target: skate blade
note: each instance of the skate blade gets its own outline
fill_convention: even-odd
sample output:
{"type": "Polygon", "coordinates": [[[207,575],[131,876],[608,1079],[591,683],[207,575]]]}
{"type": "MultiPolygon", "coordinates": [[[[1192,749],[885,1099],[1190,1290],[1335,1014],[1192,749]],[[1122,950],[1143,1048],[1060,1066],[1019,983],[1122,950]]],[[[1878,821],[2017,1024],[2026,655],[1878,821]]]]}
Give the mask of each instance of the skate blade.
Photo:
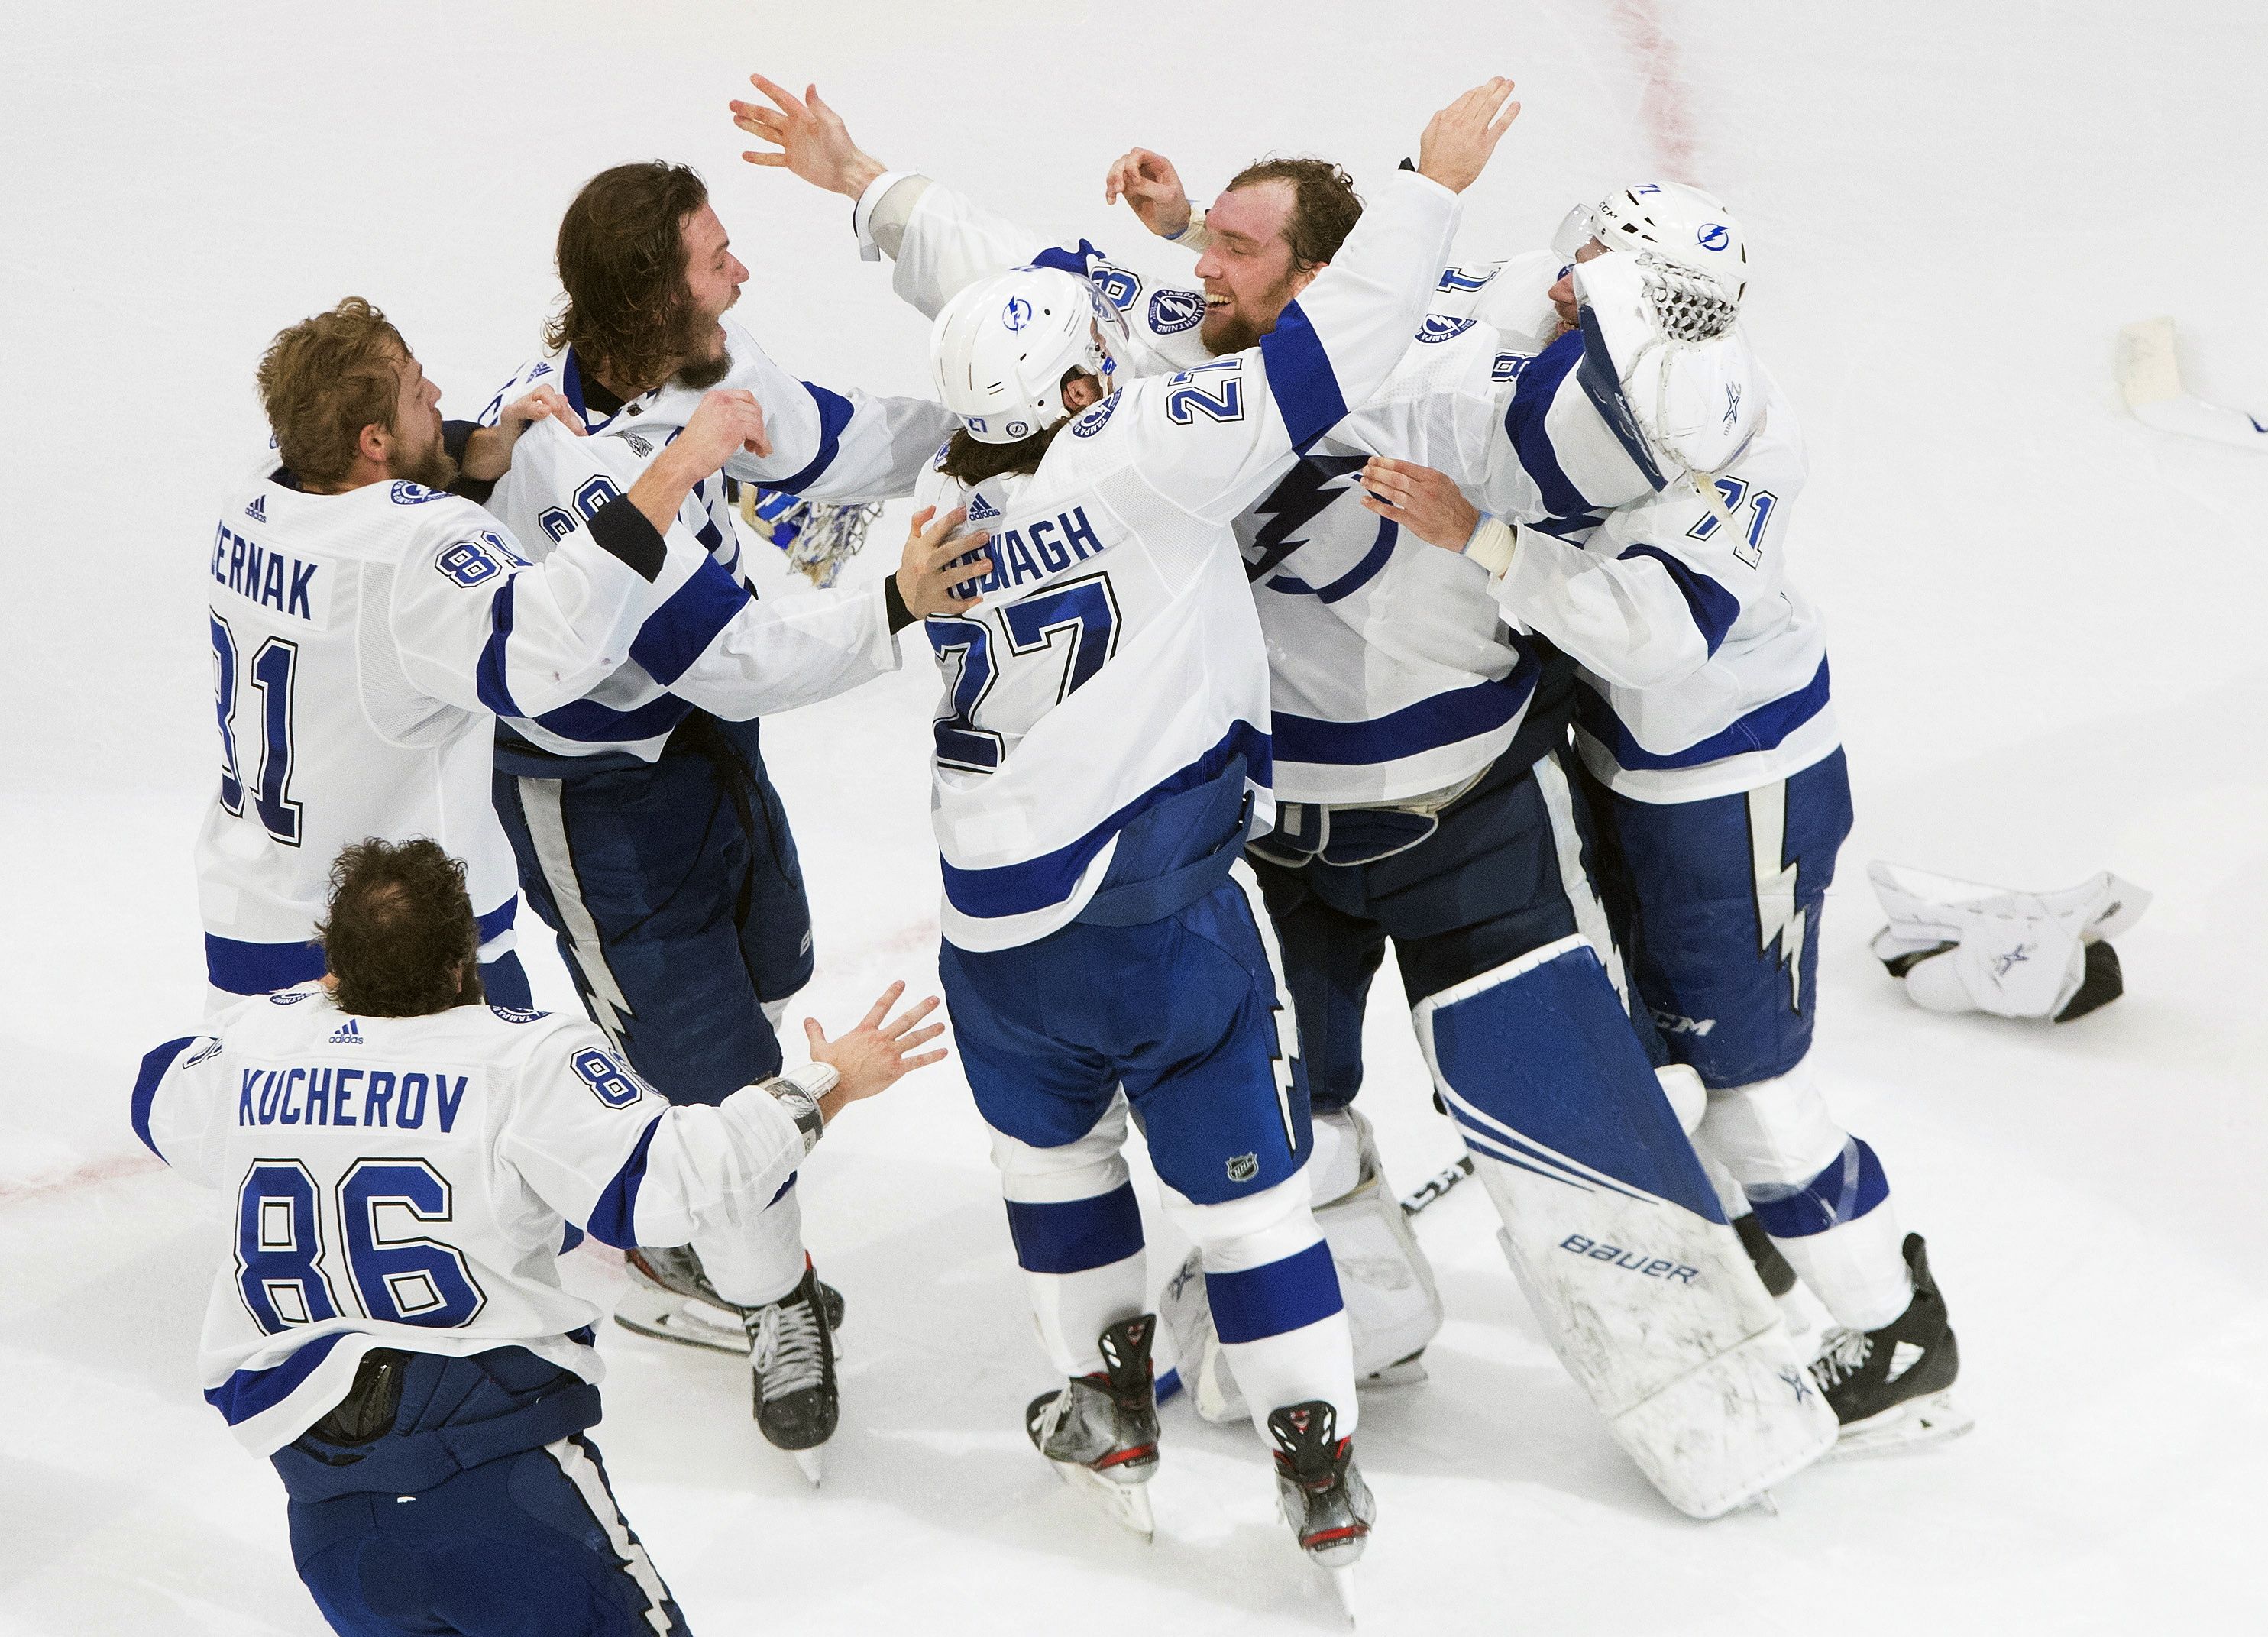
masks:
{"type": "Polygon", "coordinates": [[[1835,1446],[1822,1458],[1828,1460],[1844,1460],[1909,1452],[1962,1435],[1973,1428],[1974,1418],[1955,1404],[1950,1389],[1895,1405],[1875,1416],[1844,1427],[1835,1446]]]}
{"type": "Polygon", "coordinates": [[[701,1347],[745,1357],[749,1352],[748,1337],[735,1316],[727,1324],[722,1311],[674,1294],[640,1287],[632,1288],[619,1301],[613,1317],[619,1325],[633,1333],[680,1345],[701,1347]],[[711,1322],[704,1315],[716,1312],[719,1322],[711,1322]]]}
{"type": "Polygon", "coordinates": [[[824,1475],[823,1445],[804,1449],[792,1451],[795,1462],[814,1488],[821,1486],[824,1475]]]}
{"type": "Polygon", "coordinates": [[[1049,1463],[1064,1484],[1089,1497],[1112,1520],[1145,1541],[1154,1540],[1154,1515],[1145,1484],[1123,1485],[1102,1477],[1081,1464],[1049,1459],[1049,1463]]]}
{"type": "Polygon", "coordinates": [[[1352,1627],[1359,1625],[1359,1611],[1357,1598],[1356,1571],[1351,1567],[1327,1569],[1349,1626],[1352,1627]]]}

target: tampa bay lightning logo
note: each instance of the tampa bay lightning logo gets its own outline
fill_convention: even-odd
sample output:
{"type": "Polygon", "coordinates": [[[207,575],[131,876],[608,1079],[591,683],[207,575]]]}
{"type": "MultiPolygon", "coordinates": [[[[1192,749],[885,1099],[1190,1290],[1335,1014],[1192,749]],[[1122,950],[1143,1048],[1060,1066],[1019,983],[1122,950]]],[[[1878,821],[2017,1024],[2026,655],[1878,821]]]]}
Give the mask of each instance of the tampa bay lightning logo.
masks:
{"type": "Polygon", "coordinates": [[[1697,231],[1697,240],[1703,248],[1714,252],[1721,252],[1727,248],[1730,240],[1729,228],[1724,224],[1712,222],[1702,225],[1697,231]]]}
{"type": "Polygon", "coordinates": [[[1071,424],[1071,431],[1073,437],[1088,438],[1097,434],[1113,416],[1119,401],[1119,393],[1115,393],[1086,411],[1071,424]]]}
{"type": "Polygon", "coordinates": [[[404,505],[415,505],[440,498],[441,492],[407,480],[397,480],[392,483],[389,492],[391,500],[395,504],[404,505]]]}
{"type": "Polygon", "coordinates": [[[514,1024],[525,1024],[541,1020],[549,1015],[547,1011],[490,1005],[490,1009],[499,1020],[514,1024]]]}
{"type": "Polygon", "coordinates": [[[1162,289],[1152,293],[1148,310],[1149,326],[1154,334],[1172,334],[1184,331],[1201,323],[1204,312],[1204,297],[1200,291],[1182,289],[1162,289]]]}
{"type": "Polygon", "coordinates": [[[1420,343],[1440,343],[1462,334],[1472,328],[1476,321],[1470,318],[1457,319],[1443,314],[1428,314],[1415,338],[1420,343]]]}
{"type": "Polygon", "coordinates": [[[1032,321],[1033,310],[1028,301],[1020,297],[1013,297],[1006,305],[1002,313],[1002,322],[1010,331],[1020,331],[1032,321]]]}
{"type": "Polygon", "coordinates": [[[940,445],[932,458],[932,469],[941,469],[950,453],[952,446],[950,439],[940,445]]]}

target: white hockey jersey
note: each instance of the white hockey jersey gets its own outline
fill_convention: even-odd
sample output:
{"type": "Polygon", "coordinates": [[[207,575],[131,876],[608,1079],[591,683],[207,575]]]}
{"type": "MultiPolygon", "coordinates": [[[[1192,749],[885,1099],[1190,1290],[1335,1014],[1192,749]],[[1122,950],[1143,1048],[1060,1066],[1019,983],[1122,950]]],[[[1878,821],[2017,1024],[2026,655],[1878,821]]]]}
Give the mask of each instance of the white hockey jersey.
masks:
{"type": "Polygon", "coordinates": [[[178,1174],[220,1195],[203,1228],[213,1277],[199,1354],[204,1393],[247,1448],[265,1455],[293,1441],[344,1397],[363,1353],[379,1346],[458,1357],[518,1345],[595,1383],[603,1374],[592,1329],[601,1309],[562,1288],[556,1264],[569,1223],[614,1246],[685,1243],[697,1229],[762,1209],[802,1160],[806,1145],[791,1115],[763,1088],[745,1088],[715,1106],[672,1107],[643,1085],[584,1018],[469,1006],[411,1019],[349,1015],[313,983],[232,1007],[200,1035],[166,1043],[145,1056],[129,1104],[136,1134],[178,1174]]]}
{"type": "Polygon", "coordinates": [[[628,402],[612,416],[590,408],[574,350],[524,364],[482,414],[492,424],[504,402],[540,385],[556,385],[582,417],[591,438],[561,437],[514,463],[486,504],[536,550],[614,494],[623,491],[688,420],[706,390],[749,390],[762,407],[774,452],[767,457],[740,453],[696,486],[679,514],[683,527],[739,588],[703,605],[709,640],[644,654],[566,710],[508,722],[508,733],[552,756],[584,757],[622,752],[650,763],[659,757],[671,731],[696,706],[736,720],[823,699],[897,667],[880,583],[759,604],[746,583],[725,476],[824,501],[874,500],[904,495],[954,420],[932,400],[842,394],[795,378],[770,358],[741,325],[728,316],[723,322],[731,367],[713,389],[666,385],[628,402]]]}
{"type": "MultiPolygon", "coordinates": [[[[1533,650],[1505,626],[1481,571],[1414,540],[1362,507],[1355,476],[1371,453],[1418,461],[1440,417],[1416,415],[1340,425],[1235,522],[1270,663],[1275,791],[1282,800],[1332,804],[1395,802],[1440,791],[1470,779],[1506,748],[1520,727],[1540,668],[1533,650]]],[[[1083,274],[1126,315],[1133,343],[1121,365],[1121,380],[1199,367],[1210,358],[1197,333],[1204,311],[1200,290],[1151,285],[1083,240],[1057,246],[929,178],[892,173],[868,187],[853,214],[862,251],[888,247],[874,235],[887,218],[896,293],[930,315],[969,281],[1027,262],[1083,274]]],[[[1484,388],[1499,354],[1539,352],[1557,325],[1543,291],[1558,272],[1547,254],[1503,263],[1444,269],[1390,392],[1420,393],[1442,374],[1462,376],[1476,358],[1484,388]],[[1506,336],[1470,321],[1480,302],[1506,336]]],[[[1606,436],[1572,380],[1558,416],[1574,436],[1606,436]]],[[[1479,455],[1490,442],[1485,396],[1462,431],[1479,455]]]]}
{"type": "MultiPolygon", "coordinates": [[[[1619,461],[1600,439],[1607,417],[1585,414],[1581,337],[1572,334],[1544,345],[1532,364],[1514,364],[1517,390],[1502,417],[1502,431],[1476,474],[1484,509],[1522,524],[1510,570],[1491,583],[1507,617],[1543,633],[1582,666],[1576,742],[1593,774],[1631,799],[1672,803],[1712,798],[1771,784],[1822,759],[1838,747],[1822,621],[1786,573],[1787,535],[1808,467],[1798,422],[1784,394],[1759,370],[1764,411],[1759,431],[1713,481],[1713,498],[1682,479],[1657,494],[1625,450],[1619,461]]],[[[1535,328],[1546,340],[1557,324],[1545,292],[1565,266],[1548,252],[1454,271],[1470,284],[1469,310],[1484,321],[1535,328]]]]}
{"type": "Polygon", "coordinates": [[[983,603],[963,616],[925,622],[948,687],[936,726],[935,827],[945,865],[944,935],[959,948],[984,951],[1035,940],[1076,918],[1108,878],[1123,830],[1169,800],[1222,778],[1241,761],[1259,823],[1270,822],[1267,659],[1229,527],[1321,435],[1382,382],[1403,350],[1447,249],[1455,214],[1454,195],[1414,173],[1396,176],[1329,269],[1256,348],[1172,375],[1134,380],[1071,423],[1032,476],[988,480],[971,491],[932,471],[916,492],[919,505],[968,505],[971,521],[992,532],[983,603]]]}
{"type": "Polygon", "coordinates": [[[474,503],[405,482],[378,483],[337,495],[312,494],[286,483],[272,455],[226,498],[210,545],[209,616],[221,755],[220,785],[195,849],[210,973],[216,989],[252,994],[303,980],[321,967],[307,948],[325,903],[328,870],[342,845],[366,837],[431,837],[463,862],[485,945],[509,929],[518,893],[513,859],[490,805],[492,713],[545,712],[578,697],[644,642],[666,640],[677,620],[660,608],[697,575],[701,553],[673,553],[653,580],[603,545],[582,519],[532,568],[513,535],[474,503]]]}

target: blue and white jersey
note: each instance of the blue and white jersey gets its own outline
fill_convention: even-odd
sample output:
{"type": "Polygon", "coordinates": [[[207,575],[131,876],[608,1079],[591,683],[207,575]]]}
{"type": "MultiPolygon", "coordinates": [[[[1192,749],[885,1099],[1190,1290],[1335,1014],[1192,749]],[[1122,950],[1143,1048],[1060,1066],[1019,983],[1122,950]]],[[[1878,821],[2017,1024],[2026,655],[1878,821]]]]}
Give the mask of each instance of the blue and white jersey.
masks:
{"type": "Polygon", "coordinates": [[[863,252],[873,257],[878,215],[888,218],[895,240],[893,291],[932,320],[953,296],[969,284],[1007,269],[1028,265],[1064,270],[1086,278],[1126,318],[1129,334],[1128,357],[1117,360],[1124,376],[1164,374],[1203,365],[1213,357],[1197,336],[1205,309],[1204,293],[1195,287],[1157,285],[1113,262],[1084,238],[1069,244],[1051,241],[926,176],[889,172],[870,185],[854,208],[853,226],[863,252]]]}
{"type": "MultiPolygon", "coordinates": [[[[1577,721],[1578,745],[1594,775],[1632,800],[1674,803],[1716,797],[1771,784],[1824,758],[1839,746],[1822,620],[1787,574],[1787,539],[1808,467],[1797,420],[1775,383],[1758,371],[1765,409],[1758,431],[1705,492],[1690,479],[1603,509],[1569,511],[1565,497],[1542,496],[1541,510],[1510,503],[1489,507],[1520,522],[1509,564],[1491,586],[1506,615],[1545,635],[1580,663],[1583,689],[1577,721]]],[[[1568,336],[1530,368],[1580,357],[1580,336],[1568,336]]]]}
{"type": "Polygon", "coordinates": [[[608,415],[589,407],[581,362],[572,350],[524,364],[483,412],[482,424],[493,424],[503,404],[538,386],[556,386],[584,419],[589,439],[561,439],[515,461],[486,504],[535,548],[629,485],[679,432],[708,390],[748,390],[762,407],[774,452],[767,457],[740,453],[696,486],[679,513],[683,529],[714,557],[738,593],[712,598],[689,620],[674,653],[650,653],[570,710],[508,723],[519,739],[558,756],[626,754],[652,762],[694,706],[740,719],[822,699],[896,667],[879,585],[757,606],[740,571],[740,549],[725,476],[821,501],[872,501],[904,495],[954,420],[932,400],[843,394],[797,379],[770,358],[731,316],[723,322],[731,367],[712,389],[663,385],[608,415]]]}
{"type": "Polygon", "coordinates": [[[569,704],[625,661],[704,560],[696,550],[666,555],[646,523],[626,507],[597,523],[580,517],[534,566],[512,532],[473,502],[405,482],[377,483],[339,494],[313,494],[286,482],[272,454],[225,498],[209,549],[209,622],[219,734],[220,782],[195,849],[210,973],[217,988],[246,994],[278,987],[306,976],[307,948],[327,897],[328,869],[342,845],[366,837],[431,837],[463,862],[485,945],[510,929],[518,893],[513,859],[489,800],[494,713],[543,712],[569,704]]]}
{"type": "Polygon", "coordinates": [[[518,1345],[595,1383],[602,1374],[592,1329],[602,1310],[562,1287],[556,1263],[571,1224],[610,1245],[675,1244],[761,1209],[802,1161],[806,1145],[791,1115],[763,1088],[743,1088],[716,1106],[673,1107],[643,1085],[585,1019],[471,1006],[407,1019],[347,1014],[319,984],[249,999],[220,1014],[202,1035],[170,1041],[146,1054],[130,1099],[133,1130],[175,1173],[218,1194],[202,1229],[212,1279],[199,1354],[204,1393],[247,1448],[264,1455],[291,1442],[342,1400],[365,1352],[380,1346],[456,1357],[518,1345]]]}
{"type": "MultiPolygon", "coordinates": [[[[582,758],[625,754],[648,763],[659,758],[674,728],[697,707],[729,719],[744,719],[823,700],[896,668],[901,660],[880,582],[760,601],[735,568],[740,546],[726,518],[721,552],[689,520],[705,515],[697,495],[688,501],[667,535],[673,553],[700,557],[703,571],[678,586],[618,666],[571,701],[545,709],[500,712],[512,735],[554,756],[582,758]]],[[[621,416],[608,430],[579,439],[551,420],[538,421],[519,440],[510,471],[486,503],[539,556],[583,514],[627,492],[677,428],[662,428],[656,435],[622,431],[621,416]]]]}
{"type": "Polygon", "coordinates": [[[1377,389],[1403,350],[1446,250],[1455,212],[1453,195],[1412,173],[1397,175],[1335,261],[1256,348],[1167,376],[1137,379],[1072,420],[1053,441],[1035,474],[990,479],[970,490],[933,471],[916,492],[919,505],[967,505],[972,524],[991,531],[992,572],[968,615],[925,622],[947,689],[936,726],[934,822],[945,866],[944,935],[958,948],[983,951],[1034,941],[1078,918],[1102,888],[1130,885],[1130,874],[1183,862],[1145,832],[1143,863],[1112,875],[1123,833],[1184,794],[1211,822],[1216,806],[1195,793],[1237,779],[1263,828],[1271,820],[1267,659],[1230,526],[1360,398],[1377,389]]]}

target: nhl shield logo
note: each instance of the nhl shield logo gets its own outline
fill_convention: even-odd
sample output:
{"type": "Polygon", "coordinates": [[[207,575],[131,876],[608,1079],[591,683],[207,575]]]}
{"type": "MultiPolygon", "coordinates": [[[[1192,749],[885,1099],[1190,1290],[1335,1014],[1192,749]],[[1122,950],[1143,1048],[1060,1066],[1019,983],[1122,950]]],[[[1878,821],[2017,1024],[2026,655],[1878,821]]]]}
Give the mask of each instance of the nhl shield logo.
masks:
{"type": "Polygon", "coordinates": [[[1256,1153],[1248,1153],[1229,1157],[1226,1163],[1226,1176],[1231,1183],[1240,1184],[1249,1182],[1257,1175],[1258,1164],[1256,1153]]]}

